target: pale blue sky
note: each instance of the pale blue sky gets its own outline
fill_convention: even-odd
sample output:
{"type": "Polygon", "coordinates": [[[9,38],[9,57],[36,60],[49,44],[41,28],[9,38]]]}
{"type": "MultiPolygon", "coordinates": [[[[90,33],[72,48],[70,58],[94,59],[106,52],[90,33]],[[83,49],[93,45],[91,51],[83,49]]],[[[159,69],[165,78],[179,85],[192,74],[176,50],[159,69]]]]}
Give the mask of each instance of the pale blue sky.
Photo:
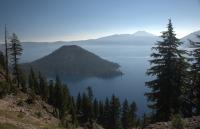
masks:
{"type": "Polygon", "coordinates": [[[159,35],[161,31],[164,31],[169,18],[171,18],[174,24],[178,37],[181,37],[192,32],[200,29],[200,0],[0,0],[0,36],[2,41],[3,27],[6,22],[9,32],[16,32],[22,41],[39,41],[78,40],[83,39],[96,38],[112,34],[133,33],[139,30],[143,30],[159,35]]]}

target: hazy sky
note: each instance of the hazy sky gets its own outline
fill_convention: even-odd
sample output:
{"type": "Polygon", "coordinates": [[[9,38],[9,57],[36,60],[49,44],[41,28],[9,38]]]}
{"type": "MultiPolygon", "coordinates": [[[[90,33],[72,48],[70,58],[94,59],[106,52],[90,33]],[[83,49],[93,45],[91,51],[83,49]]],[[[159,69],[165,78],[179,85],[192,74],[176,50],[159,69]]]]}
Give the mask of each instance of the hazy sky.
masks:
{"type": "Polygon", "coordinates": [[[192,32],[200,29],[200,0],[0,0],[0,36],[2,41],[4,25],[6,22],[9,32],[16,32],[22,41],[46,41],[69,40],[78,40],[82,39],[95,38],[112,34],[118,34],[127,33],[131,34],[139,30],[144,30],[159,35],[161,31],[164,31],[169,18],[171,18],[178,36],[181,37],[192,32]]]}

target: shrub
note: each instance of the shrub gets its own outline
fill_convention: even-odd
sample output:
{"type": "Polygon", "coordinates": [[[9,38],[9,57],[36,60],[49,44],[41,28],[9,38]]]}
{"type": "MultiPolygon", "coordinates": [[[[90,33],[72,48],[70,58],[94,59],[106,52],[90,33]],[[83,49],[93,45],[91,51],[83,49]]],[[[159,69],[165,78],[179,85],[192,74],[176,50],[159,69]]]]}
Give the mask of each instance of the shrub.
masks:
{"type": "Polygon", "coordinates": [[[171,129],[185,129],[186,124],[185,120],[182,119],[181,115],[177,114],[178,115],[174,115],[172,118],[171,123],[171,129]]]}
{"type": "Polygon", "coordinates": [[[35,103],[36,97],[36,95],[32,92],[31,92],[28,97],[26,101],[27,104],[31,104],[35,103]]]}
{"type": "Polygon", "coordinates": [[[5,81],[0,81],[0,98],[2,98],[8,94],[9,92],[9,88],[10,90],[8,83],[5,81]]]}
{"type": "Polygon", "coordinates": [[[41,118],[42,117],[42,113],[41,112],[37,112],[35,113],[38,118],[41,118]]]}
{"type": "Polygon", "coordinates": [[[22,118],[24,118],[24,114],[25,113],[21,112],[17,115],[17,117],[22,118]]]}

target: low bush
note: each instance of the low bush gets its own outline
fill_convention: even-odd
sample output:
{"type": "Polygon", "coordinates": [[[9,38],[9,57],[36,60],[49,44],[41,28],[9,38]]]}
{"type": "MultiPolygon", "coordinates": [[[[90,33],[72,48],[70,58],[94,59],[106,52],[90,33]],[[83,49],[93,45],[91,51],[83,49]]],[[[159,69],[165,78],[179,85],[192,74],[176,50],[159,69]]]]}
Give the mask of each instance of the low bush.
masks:
{"type": "Polygon", "coordinates": [[[178,115],[174,115],[172,118],[171,123],[171,129],[185,129],[186,124],[185,120],[180,116],[182,115],[176,114],[178,115]]]}

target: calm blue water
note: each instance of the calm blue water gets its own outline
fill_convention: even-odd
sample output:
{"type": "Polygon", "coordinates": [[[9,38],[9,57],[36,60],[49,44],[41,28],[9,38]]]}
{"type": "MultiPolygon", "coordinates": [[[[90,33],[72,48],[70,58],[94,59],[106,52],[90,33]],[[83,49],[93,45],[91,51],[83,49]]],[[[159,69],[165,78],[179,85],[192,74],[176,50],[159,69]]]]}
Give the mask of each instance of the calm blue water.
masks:
{"type": "Polygon", "coordinates": [[[68,82],[70,91],[74,95],[78,95],[76,94],[80,91],[85,91],[86,87],[91,86],[93,89],[96,97],[100,99],[104,99],[105,97],[109,97],[113,94],[117,95],[123,101],[126,97],[130,102],[134,100],[137,104],[138,108],[138,114],[142,115],[142,114],[148,111],[146,98],[144,97],[144,93],[149,90],[146,88],[145,83],[148,79],[150,79],[145,73],[146,71],[149,67],[149,61],[148,63],[150,52],[151,54],[151,46],[125,46],[127,45],[121,46],[108,46],[110,45],[102,46],[88,46],[86,45],[82,47],[100,56],[105,59],[118,63],[121,67],[120,68],[124,75],[111,79],[104,79],[92,78],[86,79],[80,82],[76,83],[73,82],[71,83],[68,82]]]}
{"type": "MultiPolygon", "coordinates": [[[[110,79],[90,78],[77,82],[71,82],[66,80],[62,80],[67,83],[69,88],[72,95],[76,96],[80,92],[85,91],[86,87],[91,86],[94,92],[96,98],[100,99],[104,99],[105,97],[109,97],[113,94],[117,95],[123,101],[126,97],[130,101],[136,101],[138,108],[138,114],[141,115],[145,112],[150,111],[147,107],[147,102],[145,96],[144,98],[144,93],[148,91],[147,87],[145,85],[145,81],[151,79],[145,74],[146,70],[150,67],[148,60],[150,59],[149,55],[151,54],[151,46],[145,46],[123,45],[79,45],[82,47],[98,55],[103,58],[117,63],[121,66],[120,69],[124,74],[123,76],[119,76],[115,78],[110,79]]],[[[45,46],[38,45],[30,47],[31,46],[25,46],[24,51],[22,58],[22,62],[25,62],[34,60],[50,53],[62,45],[53,45],[48,45],[50,46],[44,45],[45,46]]]]}

